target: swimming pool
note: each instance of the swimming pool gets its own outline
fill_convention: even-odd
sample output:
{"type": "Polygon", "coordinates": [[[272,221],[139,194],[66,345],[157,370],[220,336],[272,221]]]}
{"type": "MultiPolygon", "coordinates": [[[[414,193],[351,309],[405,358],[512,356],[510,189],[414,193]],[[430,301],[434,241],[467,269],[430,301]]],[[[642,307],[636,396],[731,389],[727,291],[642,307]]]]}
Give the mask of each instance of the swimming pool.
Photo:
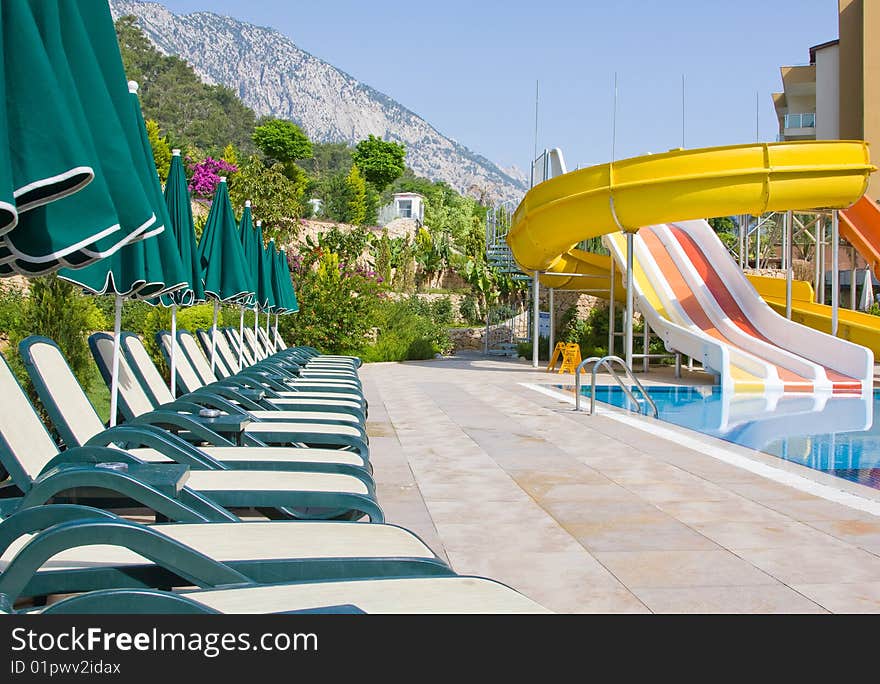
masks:
{"type": "MultiPolygon", "coordinates": [[[[720,387],[700,386],[651,386],[646,389],[658,407],[660,420],[709,435],[849,480],[880,489],[880,421],[875,421],[873,416],[880,416],[880,390],[868,398],[845,396],[807,395],[774,395],[723,393],[720,387]]],[[[618,386],[596,386],[596,400],[622,408],[631,408],[631,402],[618,386]]],[[[581,388],[582,395],[590,397],[589,386],[581,388]]]]}

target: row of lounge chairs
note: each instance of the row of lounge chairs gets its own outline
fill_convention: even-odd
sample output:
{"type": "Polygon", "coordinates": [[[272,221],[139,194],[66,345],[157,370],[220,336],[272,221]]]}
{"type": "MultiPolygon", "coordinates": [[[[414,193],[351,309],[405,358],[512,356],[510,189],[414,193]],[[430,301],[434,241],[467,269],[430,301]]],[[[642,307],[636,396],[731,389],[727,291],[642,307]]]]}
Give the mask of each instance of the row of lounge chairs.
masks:
{"type": "MultiPolygon", "coordinates": [[[[287,348],[280,339],[226,329],[212,342],[208,334],[196,336],[181,330],[177,358],[181,392],[173,396],[138,336],[123,334],[119,361],[120,425],[107,429],[53,341],[35,336],[22,341],[19,350],[53,433],[49,432],[4,359],[0,363],[0,389],[5,399],[0,418],[0,463],[7,476],[0,495],[0,612],[275,612],[544,612],[542,607],[508,587],[485,578],[459,576],[411,531],[385,523],[372,476],[366,422],[368,407],[357,372],[359,359],[324,355],[305,347],[287,348]],[[133,520],[129,513],[148,511],[155,522],[147,524],[133,520]],[[219,352],[213,370],[208,359],[212,343],[219,352]]],[[[98,332],[88,341],[102,375],[109,382],[113,339],[98,332]]],[[[159,333],[157,343],[170,351],[169,333],[159,333]]]]}

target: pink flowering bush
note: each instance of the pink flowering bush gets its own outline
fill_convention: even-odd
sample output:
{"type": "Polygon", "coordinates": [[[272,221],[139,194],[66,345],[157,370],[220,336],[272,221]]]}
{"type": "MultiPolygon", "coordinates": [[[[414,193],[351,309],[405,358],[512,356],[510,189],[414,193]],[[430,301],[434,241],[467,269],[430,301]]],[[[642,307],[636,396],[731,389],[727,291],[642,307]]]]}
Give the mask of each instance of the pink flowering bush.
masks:
{"type": "MultiPolygon", "coordinates": [[[[228,176],[237,171],[238,167],[224,160],[207,157],[200,162],[194,164],[190,163],[189,167],[191,174],[189,185],[189,191],[194,197],[211,198],[215,193],[221,177],[228,176]]],[[[192,161],[188,158],[188,162],[192,161]]]]}

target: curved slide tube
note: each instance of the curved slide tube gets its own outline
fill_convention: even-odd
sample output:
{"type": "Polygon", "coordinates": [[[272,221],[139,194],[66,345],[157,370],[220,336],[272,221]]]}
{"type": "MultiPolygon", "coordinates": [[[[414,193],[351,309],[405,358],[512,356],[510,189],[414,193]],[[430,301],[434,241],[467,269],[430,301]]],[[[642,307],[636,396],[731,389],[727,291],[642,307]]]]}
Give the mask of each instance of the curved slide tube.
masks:
{"type": "Polygon", "coordinates": [[[880,207],[867,196],[864,196],[851,207],[840,213],[840,235],[852,244],[870,266],[876,277],[880,278],[880,233],[880,207]]]}

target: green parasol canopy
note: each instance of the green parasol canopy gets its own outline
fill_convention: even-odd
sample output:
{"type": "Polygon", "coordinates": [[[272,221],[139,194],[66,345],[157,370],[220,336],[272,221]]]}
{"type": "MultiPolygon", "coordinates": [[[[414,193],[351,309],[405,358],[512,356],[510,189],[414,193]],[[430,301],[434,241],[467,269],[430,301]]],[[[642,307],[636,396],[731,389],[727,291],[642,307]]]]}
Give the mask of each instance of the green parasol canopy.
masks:
{"type": "Polygon", "coordinates": [[[248,274],[248,268],[237,232],[236,224],[225,178],[221,178],[214,197],[209,215],[198,246],[198,258],[203,278],[206,298],[222,302],[234,302],[250,295],[253,289],[248,274]]]}
{"type": "Polygon", "coordinates": [[[246,303],[248,305],[254,305],[257,300],[257,294],[259,274],[259,253],[257,247],[257,242],[262,239],[257,233],[253,221],[251,203],[248,199],[245,206],[239,226],[239,238],[244,256],[251,287],[251,295],[246,303]]]}
{"type": "Polygon", "coordinates": [[[9,166],[0,165],[0,232],[9,225],[2,203],[8,201],[8,186],[4,177],[10,175],[19,223],[0,237],[0,275],[45,273],[64,266],[78,267],[108,256],[129,242],[146,237],[161,224],[143,185],[132,171],[139,163],[140,131],[132,118],[124,72],[110,12],[106,3],[40,2],[4,2],[0,19],[4,63],[5,121],[9,155],[9,166]]]}
{"type": "Polygon", "coordinates": [[[171,163],[164,193],[166,207],[170,221],[170,227],[175,239],[183,268],[187,277],[187,286],[161,298],[161,304],[168,306],[174,304],[187,306],[206,300],[201,268],[198,259],[191,203],[184,167],[179,150],[173,150],[171,163]]]}
{"type": "Polygon", "coordinates": [[[292,280],[292,276],[287,258],[286,251],[282,249],[278,252],[279,268],[281,275],[282,288],[285,305],[286,313],[296,313],[299,309],[298,302],[292,280]]]}
{"type": "Polygon", "coordinates": [[[143,194],[149,198],[154,213],[160,220],[149,230],[150,238],[129,244],[103,260],[80,269],[63,269],[58,275],[79,285],[92,294],[113,294],[125,298],[146,300],[188,286],[188,275],[183,266],[172,229],[166,230],[164,226],[172,226],[162,193],[137,95],[137,84],[130,83],[129,114],[135,129],[139,131],[139,159],[129,172],[136,180],[143,194]]]}

